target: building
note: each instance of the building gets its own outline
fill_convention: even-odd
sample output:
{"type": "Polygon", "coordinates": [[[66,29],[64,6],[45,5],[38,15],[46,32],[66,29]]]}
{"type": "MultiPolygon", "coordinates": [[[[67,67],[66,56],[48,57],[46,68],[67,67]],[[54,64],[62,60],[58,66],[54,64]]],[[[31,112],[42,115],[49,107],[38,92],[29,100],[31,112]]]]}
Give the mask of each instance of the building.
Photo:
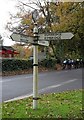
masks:
{"type": "Polygon", "coordinates": [[[10,46],[0,46],[0,57],[3,58],[14,58],[14,55],[19,54],[15,49],[10,46]]]}

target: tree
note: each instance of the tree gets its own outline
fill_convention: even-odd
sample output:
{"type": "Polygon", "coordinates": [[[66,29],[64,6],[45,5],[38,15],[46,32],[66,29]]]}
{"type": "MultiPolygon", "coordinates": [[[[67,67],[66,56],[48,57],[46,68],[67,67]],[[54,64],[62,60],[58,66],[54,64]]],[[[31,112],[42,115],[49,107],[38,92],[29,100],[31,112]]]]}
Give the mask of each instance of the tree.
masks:
{"type": "MultiPolygon", "coordinates": [[[[63,56],[66,56],[67,54],[70,55],[66,57],[68,57],[71,56],[72,58],[72,53],[73,55],[74,51],[76,56],[79,52],[79,55],[80,57],[84,55],[80,55],[84,52],[83,49],[84,41],[83,43],[84,35],[84,29],[83,25],[84,27],[84,21],[83,23],[84,19],[83,12],[84,12],[83,3],[60,3],[58,7],[56,12],[60,17],[60,24],[55,25],[57,26],[53,25],[52,27],[53,31],[59,31],[57,32],[63,31],[61,32],[66,32],[68,31],[73,33],[74,34],[74,38],[71,40],[69,40],[65,41],[65,40],[61,42],[59,41],[60,42],[53,45],[55,45],[57,46],[55,47],[52,45],[54,44],[51,44],[53,49],[53,51],[57,51],[53,53],[57,53],[58,49],[59,49],[60,52],[60,48],[62,52],[63,50],[64,52],[63,56]],[[62,47],[62,50],[61,48],[59,47],[62,47]]],[[[60,55],[62,54],[57,55],[60,57],[61,57],[60,55]]]]}
{"type": "Polygon", "coordinates": [[[27,59],[28,61],[28,57],[32,54],[32,50],[31,46],[27,45],[29,46],[24,46],[18,43],[17,43],[12,46],[12,47],[20,53],[15,56],[15,57],[19,59],[27,59]]]}
{"type": "MultiPolygon", "coordinates": [[[[30,10],[26,11],[25,8],[25,6],[33,9],[32,5],[35,5],[38,10],[40,14],[39,18],[37,22],[38,22],[39,31],[43,33],[44,32],[68,32],[68,31],[73,33],[74,34],[74,38],[72,40],[56,41],[51,41],[50,43],[50,47],[52,48],[55,58],[59,58],[61,59],[65,57],[72,57],[72,53],[79,54],[79,56],[83,56],[84,55],[80,54],[84,52],[82,44],[83,46],[84,44],[83,40],[84,38],[84,24],[83,19],[84,21],[83,12],[84,12],[83,3],[73,3],[75,2],[67,3],[66,2],[64,3],[54,4],[51,2],[44,1],[43,3],[39,0],[34,2],[34,0],[30,1],[32,2],[26,3],[20,2],[20,5],[18,6],[20,9],[21,10],[19,14],[18,12],[16,16],[20,18],[21,21],[19,25],[16,29],[17,32],[21,33],[21,32],[25,34],[32,35],[33,35],[33,29],[34,25],[32,21],[32,14],[30,10]]],[[[11,29],[14,30],[15,28],[11,29]]],[[[10,29],[10,26],[9,27],[10,29]]]]}

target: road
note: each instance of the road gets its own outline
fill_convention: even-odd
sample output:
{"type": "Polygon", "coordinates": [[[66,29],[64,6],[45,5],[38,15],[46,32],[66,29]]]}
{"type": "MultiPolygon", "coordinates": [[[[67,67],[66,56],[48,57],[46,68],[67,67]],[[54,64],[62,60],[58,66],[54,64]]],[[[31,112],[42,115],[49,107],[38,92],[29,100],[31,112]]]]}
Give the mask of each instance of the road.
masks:
{"type": "MultiPolygon", "coordinates": [[[[77,70],[73,69],[75,70],[71,70],[55,71],[39,73],[38,87],[39,91],[40,94],[54,92],[60,92],[68,90],[79,89],[83,88],[82,87],[82,69],[75,69],[77,70]]],[[[20,97],[22,98],[27,97],[32,95],[33,87],[33,82],[32,78],[33,80],[32,74],[28,74],[24,75],[19,75],[3,77],[1,82],[1,80],[0,79],[0,83],[2,83],[2,101],[5,101],[20,98],[20,97]]]]}

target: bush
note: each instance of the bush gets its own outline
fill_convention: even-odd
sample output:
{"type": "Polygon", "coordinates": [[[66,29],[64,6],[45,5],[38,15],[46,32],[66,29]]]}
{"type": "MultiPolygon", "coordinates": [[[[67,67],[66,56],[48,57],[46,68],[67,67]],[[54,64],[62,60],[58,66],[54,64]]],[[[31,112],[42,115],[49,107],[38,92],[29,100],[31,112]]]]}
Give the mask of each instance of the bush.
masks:
{"type": "Polygon", "coordinates": [[[2,62],[2,71],[10,71],[21,70],[28,69],[32,68],[32,61],[23,60],[11,59],[12,60],[8,59],[3,59],[2,62]]]}
{"type": "MultiPolygon", "coordinates": [[[[23,70],[28,70],[32,68],[33,68],[33,61],[31,60],[25,60],[11,59],[3,59],[2,62],[2,72],[14,71],[23,70]]],[[[40,62],[39,63],[39,67],[52,68],[50,69],[55,68],[56,60],[49,59],[45,59],[40,62]]]]}

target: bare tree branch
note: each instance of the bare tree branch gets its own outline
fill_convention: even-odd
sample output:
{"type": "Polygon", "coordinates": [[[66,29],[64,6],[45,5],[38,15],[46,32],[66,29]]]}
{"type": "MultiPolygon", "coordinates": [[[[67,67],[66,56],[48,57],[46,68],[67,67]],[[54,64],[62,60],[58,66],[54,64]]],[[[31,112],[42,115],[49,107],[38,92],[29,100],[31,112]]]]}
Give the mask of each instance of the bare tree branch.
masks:
{"type": "MultiPolygon", "coordinates": [[[[20,1],[19,2],[24,5],[33,9],[35,9],[35,8],[29,5],[28,4],[28,3],[24,3],[20,1]]],[[[30,4],[31,3],[29,3],[29,4],[30,4]]]]}

